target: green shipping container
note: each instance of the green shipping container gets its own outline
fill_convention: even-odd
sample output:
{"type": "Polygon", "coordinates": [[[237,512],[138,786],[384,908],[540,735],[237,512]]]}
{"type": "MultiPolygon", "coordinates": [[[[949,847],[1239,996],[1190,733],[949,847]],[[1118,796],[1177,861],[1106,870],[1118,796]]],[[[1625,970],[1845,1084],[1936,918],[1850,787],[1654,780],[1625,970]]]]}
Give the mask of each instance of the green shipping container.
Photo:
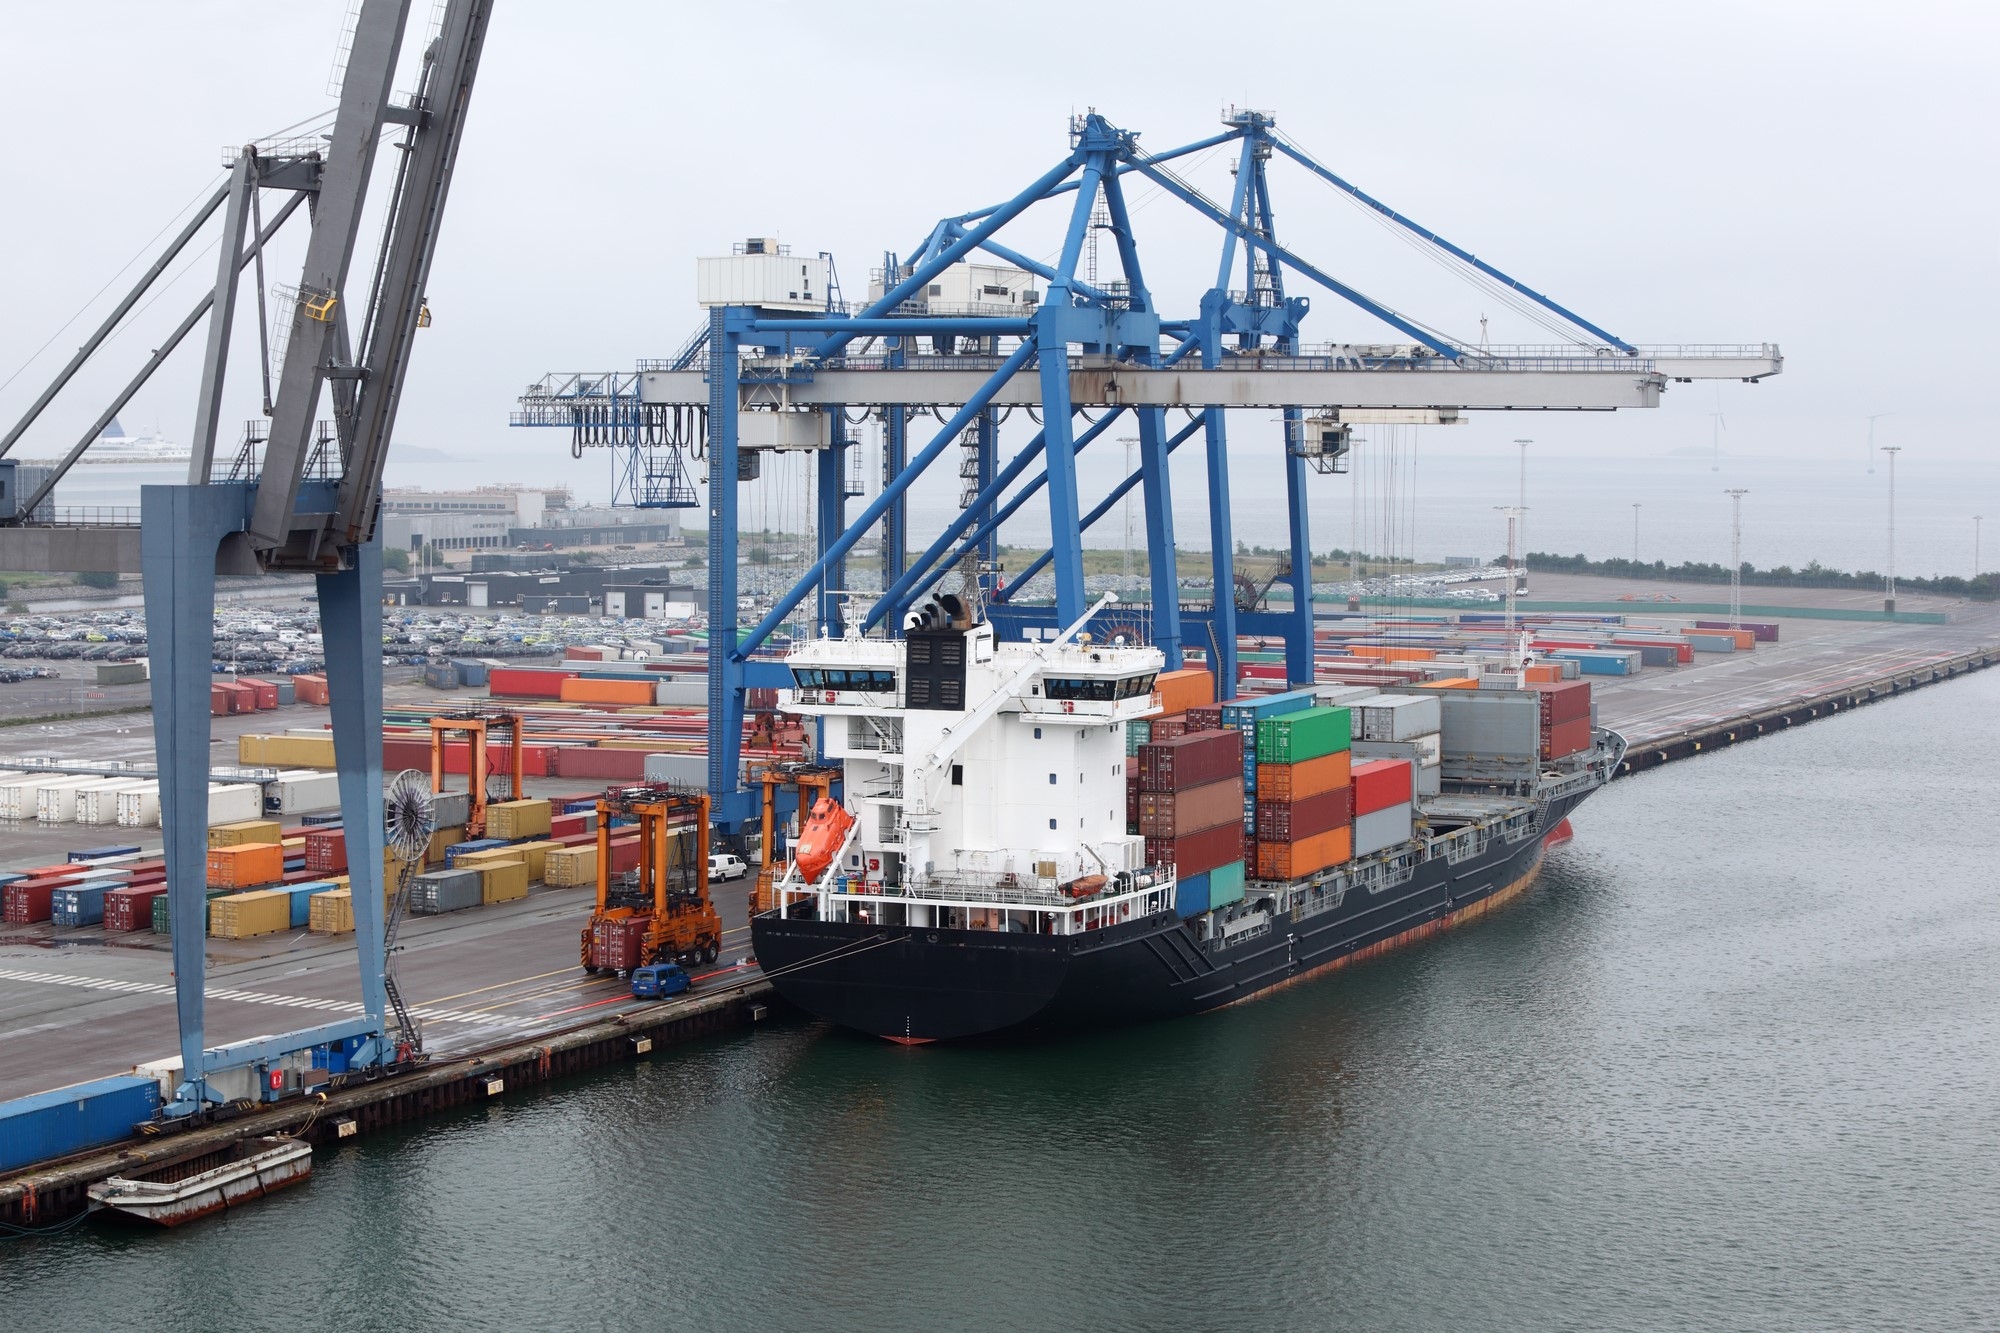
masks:
{"type": "Polygon", "coordinates": [[[1244,899],[1245,893],[1245,863],[1239,860],[1217,867],[1209,872],[1209,910],[1228,906],[1244,899]]]}
{"type": "MultiPolygon", "coordinates": [[[[151,930],[155,935],[171,935],[171,929],[167,895],[163,893],[153,898],[151,930]]],[[[211,900],[235,891],[228,889],[208,889],[205,897],[211,900]]],[[[204,926],[206,930],[208,922],[205,914],[204,926]]]]}
{"type": "Polygon", "coordinates": [[[1351,719],[1349,709],[1342,707],[1322,707],[1262,719],[1258,725],[1256,756],[1259,763],[1297,763],[1350,749],[1351,741],[1351,719]]]}
{"type": "Polygon", "coordinates": [[[1146,719],[1139,719],[1127,723],[1126,752],[1128,756],[1137,757],[1140,746],[1150,742],[1151,732],[1151,721],[1146,719]]]}

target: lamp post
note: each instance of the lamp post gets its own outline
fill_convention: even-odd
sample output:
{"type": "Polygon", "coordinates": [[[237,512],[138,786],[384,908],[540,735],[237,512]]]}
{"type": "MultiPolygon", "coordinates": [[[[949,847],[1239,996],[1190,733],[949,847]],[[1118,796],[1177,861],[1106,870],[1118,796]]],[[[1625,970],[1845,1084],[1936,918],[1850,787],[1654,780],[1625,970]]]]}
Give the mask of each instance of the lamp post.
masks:
{"type": "Polygon", "coordinates": [[[1517,554],[1519,525],[1524,509],[1517,507],[1495,506],[1496,510],[1507,515],[1508,551],[1508,569],[1506,589],[1505,610],[1509,647],[1508,670],[1519,670],[1525,656],[1524,647],[1518,633],[1517,606],[1518,589],[1521,577],[1521,562],[1517,554]]]}
{"type": "Polygon", "coordinates": [[[1893,616],[1896,608],[1895,559],[1895,479],[1897,454],[1901,451],[1901,446],[1883,446],[1881,451],[1889,457],[1888,482],[1888,561],[1885,603],[1885,611],[1893,616]]]}
{"type": "MultiPolygon", "coordinates": [[[[1523,517],[1526,511],[1526,466],[1528,446],[1534,443],[1532,439],[1517,438],[1513,442],[1521,449],[1520,460],[1517,507],[1523,517]]],[[[1525,551],[1525,523],[1523,518],[1519,525],[1523,547],[1525,551]]]]}
{"type": "Polygon", "coordinates": [[[1724,491],[1732,498],[1732,543],[1730,613],[1732,629],[1740,629],[1741,590],[1740,519],[1741,497],[1749,492],[1744,488],[1734,488],[1724,491]]]}
{"type": "Polygon", "coordinates": [[[1875,426],[1876,420],[1891,413],[1878,413],[1866,416],[1869,426],[1869,431],[1866,450],[1867,472],[1872,475],[1875,469],[1873,465],[1875,448],[1874,444],[1875,426]]]}

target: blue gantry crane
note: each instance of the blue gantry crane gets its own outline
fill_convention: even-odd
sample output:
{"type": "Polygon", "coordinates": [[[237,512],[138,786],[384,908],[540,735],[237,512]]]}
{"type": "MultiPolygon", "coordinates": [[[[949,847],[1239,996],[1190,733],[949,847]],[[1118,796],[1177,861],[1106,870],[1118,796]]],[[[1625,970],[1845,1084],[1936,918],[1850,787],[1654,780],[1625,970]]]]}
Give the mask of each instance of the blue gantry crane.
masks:
{"type": "MultiPolygon", "coordinates": [[[[1086,612],[1081,535],[1138,487],[1143,496],[1150,597],[1142,616],[1125,606],[1103,614],[1120,630],[1141,629],[1175,667],[1197,645],[1225,686],[1236,679],[1239,635],[1282,640],[1292,680],[1312,679],[1313,629],[1308,472],[1341,472],[1355,424],[1445,422],[1473,410],[1606,410],[1653,407],[1669,381],[1766,378],[1783,367],[1775,344],[1646,347],[1630,344],[1362,191],[1291,142],[1268,112],[1229,108],[1220,133],[1156,153],[1095,111],[1072,118],[1067,154],[1005,202],[940,219],[902,259],[889,254],[866,304],[807,309],[754,288],[703,293],[708,322],[672,361],[640,363],[634,375],[588,377],[647,407],[697,408],[708,469],[709,781],[722,820],[741,825],[754,811],[739,765],[746,689],[792,683],[769,647],[809,598],[816,627],[899,634],[906,611],[948,571],[964,565],[981,573],[989,617],[1006,635],[1047,636],[1086,612]],[[1550,330],[1551,345],[1495,348],[1454,339],[1366,294],[1278,239],[1270,167],[1294,163],[1443,259],[1489,295],[1550,330]],[[716,480],[755,476],[754,455],[773,446],[817,450],[816,561],[751,625],[738,611],[738,486],[716,480]],[[1278,410],[1284,423],[1288,610],[1237,605],[1228,416],[1241,409],[1278,410]],[[1137,177],[1221,229],[1215,276],[1190,312],[1161,311],[1149,284],[1126,187],[1137,177]],[[1203,442],[1214,597],[1184,604],[1177,576],[1169,455],[1197,435],[1203,442]],[[964,509],[914,558],[907,557],[907,492],[957,442],[963,451],[964,509]],[[1393,343],[1308,345],[1301,337],[1311,288],[1343,299],[1393,331],[1393,343]],[[1079,491],[1076,456],[1121,420],[1137,428],[1137,466],[1093,506],[1079,491]],[[1053,536],[1048,549],[1003,583],[990,562],[1000,525],[1043,495],[1053,536]],[[858,408],[882,420],[885,476],[879,494],[851,516],[844,458],[856,446],[849,413],[858,408]],[[1027,211],[1046,202],[1067,208],[1058,259],[1045,264],[1002,236],[1027,211]],[[843,606],[847,554],[881,525],[884,589],[862,610],[843,606]],[[963,303],[945,277],[980,257],[998,261],[1047,284],[1040,296],[988,285],[963,303]],[[1176,163],[1216,148],[1234,152],[1230,197],[1213,199],[1179,173],[1176,163]],[[1100,284],[1079,262],[1098,231],[1113,237],[1122,278],[1100,284]],[[1041,429],[1002,462],[997,413],[1026,408],[1041,429]],[[1054,586],[1046,605],[1023,595],[1046,568],[1054,586]],[[923,442],[920,410],[940,423],[923,442]]],[[[566,381],[545,381],[521,406],[552,418],[566,381]]]]}

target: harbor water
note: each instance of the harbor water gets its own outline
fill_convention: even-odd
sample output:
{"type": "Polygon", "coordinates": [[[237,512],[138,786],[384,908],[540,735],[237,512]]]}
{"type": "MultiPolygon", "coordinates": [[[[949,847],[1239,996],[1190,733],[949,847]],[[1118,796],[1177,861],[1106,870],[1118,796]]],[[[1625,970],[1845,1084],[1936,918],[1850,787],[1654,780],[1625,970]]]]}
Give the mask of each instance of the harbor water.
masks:
{"type": "Polygon", "coordinates": [[[2000,1291],[2000,834],[1992,817],[2000,723],[2000,673],[1986,673],[1616,783],[1586,806],[1535,890],[1511,907],[1400,953],[1216,1015],[1036,1044],[905,1049],[795,1021],[680,1050],[323,1153],[310,1183],[241,1212],[165,1235],[95,1229],[0,1244],[0,1305],[19,1329],[242,1326],[303,1315],[340,1328],[1040,1329],[1989,1327],[2000,1291]]]}

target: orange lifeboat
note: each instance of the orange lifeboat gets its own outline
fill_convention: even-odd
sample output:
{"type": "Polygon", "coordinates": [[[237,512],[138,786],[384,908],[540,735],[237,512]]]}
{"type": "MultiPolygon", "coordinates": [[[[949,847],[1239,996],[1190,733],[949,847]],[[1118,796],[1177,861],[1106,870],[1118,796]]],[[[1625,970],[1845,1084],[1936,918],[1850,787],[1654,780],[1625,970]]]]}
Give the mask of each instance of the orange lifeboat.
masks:
{"type": "Polygon", "coordinates": [[[793,849],[795,867],[801,879],[808,883],[816,882],[825,872],[839,852],[855,819],[843,806],[822,795],[815,803],[793,849]]]}

